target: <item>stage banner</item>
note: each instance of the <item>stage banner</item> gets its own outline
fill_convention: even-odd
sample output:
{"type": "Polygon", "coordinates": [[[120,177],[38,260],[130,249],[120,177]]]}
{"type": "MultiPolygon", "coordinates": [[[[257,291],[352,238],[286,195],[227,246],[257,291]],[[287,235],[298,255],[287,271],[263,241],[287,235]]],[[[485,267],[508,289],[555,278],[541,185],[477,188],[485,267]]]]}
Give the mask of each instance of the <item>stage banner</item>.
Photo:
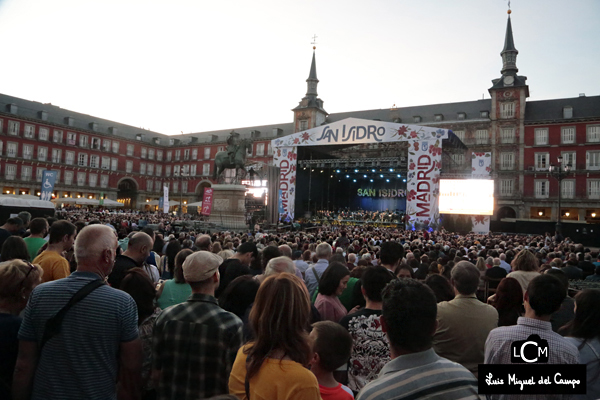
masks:
{"type": "Polygon", "coordinates": [[[279,216],[280,220],[293,220],[294,216],[295,206],[296,171],[297,157],[297,149],[294,147],[279,147],[274,149],[274,166],[280,168],[279,181],[279,190],[280,196],[278,201],[279,205],[279,216]]]}
{"type": "Polygon", "coordinates": [[[441,147],[441,139],[435,140],[421,140],[409,141],[408,161],[407,203],[406,208],[409,219],[407,225],[407,229],[437,228],[439,221],[438,203],[442,148],[441,147]]]}
{"type": "Polygon", "coordinates": [[[52,194],[57,175],[57,171],[44,170],[42,178],[42,185],[40,197],[40,200],[51,201],[52,199],[52,194]]]}
{"type": "Polygon", "coordinates": [[[353,118],[349,118],[333,123],[272,140],[272,147],[304,146],[371,143],[416,140],[426,140],[447,139],[449,130],[415,125],[410,125],[379,121],[365,120],[353,118]]]}
{"type": "Polygon", "coordinates": [[[168,213],[169,211],[169,189],[167,186],[163,186],[163,213],[168,213]]]}
{"type": "Polygon", "coordinates": [[[472,179],[489,179],[491,172],[491,152],[472,152],[472,179]]]}
{"type": "Polygon", "coordinates": [[[482,215],[477,215],[475,216],[471,216],[472,222],[472,229],[473,233],[478,234],[483,234],[487,235],[489,233],[490,227],[490,216],[482,215]]]}
{"type": "Polygon", "coordinates": [[[204,215],[208,216],[211,214],[213,199],[213,193],[214,189],[210,188],[205,188],[203,198],[201,215],[204,215]]]}

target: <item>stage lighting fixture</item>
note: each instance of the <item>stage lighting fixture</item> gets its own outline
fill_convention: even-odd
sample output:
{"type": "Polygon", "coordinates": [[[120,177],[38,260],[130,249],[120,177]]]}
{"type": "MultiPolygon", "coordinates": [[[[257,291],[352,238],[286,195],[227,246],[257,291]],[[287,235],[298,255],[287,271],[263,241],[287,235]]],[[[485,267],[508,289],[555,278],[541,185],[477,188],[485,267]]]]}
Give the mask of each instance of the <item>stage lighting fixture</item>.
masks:
{"type": "Polygon", "coordinates": [[[340,173],[340,172],[339,168],[337,171],[336,169],[336,173],[340,173]]]}
{"type": "Polygon", "coordinates": [[[403,179],[403,182],[406,182],[406,179],[403,179]]]}
{"type": "Polygon", "coordinates": [[[383,178],[383,174],[380,174],[380,178],[383,178]]]}
{"type": "Polygon", "coordinates": [[[358,169],[355,169],[354,172],[357,173],[358,173],[358,169]]]}
{"type": "Polygon", "coordinates": [[[349,175],[346,175],[346,178],[349,178],[349,175]]]}
{"type": "Polygon", "coordinates": [[[397,177],[400,178],[402,176],[399,174],[397,174],[397,177]]]}
{"type": "Polygon", "coordinates": [[[356,179],[354,179],[353,182],[356,183],[356,179]]]}
{"type": "Polygon", "coordinates": [[[372,172],[376,172],[376,170],[374,169],[372,169],[372,172]]]}
{"type": "Polygon", "coordinates": [[[389,169],[390,172],[394,172],[394,169],[392,168],[389,169]]]}
{"type": "Polygon", "coordinates": [[[373,179],[370,179],[370,182],[373,182],[373,179]]]}
{"type": "Polygon", "coordinates": [[[323,173],[325,171],[322,170],[319,172],[323,173]]]}
{"type": "Polygon", "coordinates": [[[367,178],[367,175],[363,175],[364,178],[367,178]]]}
{"type": "Polygon", "coordinates": [[[391,181],[389,179],[385,179],[387,180],[385,181],[389,183],[391,181]]]}

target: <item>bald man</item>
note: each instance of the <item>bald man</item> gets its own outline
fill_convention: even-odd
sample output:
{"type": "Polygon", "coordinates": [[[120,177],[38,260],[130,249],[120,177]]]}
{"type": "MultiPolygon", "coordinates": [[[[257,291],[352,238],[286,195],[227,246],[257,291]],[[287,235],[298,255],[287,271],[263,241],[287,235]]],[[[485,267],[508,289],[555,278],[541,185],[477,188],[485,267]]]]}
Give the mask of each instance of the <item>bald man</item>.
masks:
{"type": "Polygon", "coordinates": [[[152,238],[147,234],[143,232],[137,232],[129,239],[128,248],[124,253],[116,257],[114,267],[108,278],[108,283],[113,287],[119,289],[122,281],[129,269],[139,267],[143,267],[144,262],[148,257],[153,246],[152,238]]]}
{"type": "Polygon", "coordinates": [[[211,236],[206,234],[203,234],[198,237],[195,242],[196,251],[212,251],[212,243],[211,236]]]}
{"type": "Polygon", "coordinates": [[[54,399],[97,398],[108,399],[135,398],[140,389],[142,358],[142,347],[138,334],[136,304],[129,294],[110,287],[104,283],[106,277],[112,270],[118,244],[112,229],[103,225],[94,225],[83,228],[77,237],[75,245],[75,256],[78,264],[76,272],[65,278],[37,286],[31,294],[19,333],[19,353],[15,369],[13,385],[13,399],[54,399]],[[88,283],[92,289],[82,300],[73,305],[62,321],[60,333],[53,336],[41,346],[46,321],[56,314],[88,283]],[[65,380],[65,371],[69,371],[69,378],[65,380]],[[119,390],[116,385],[118,373],[119,390]]]}

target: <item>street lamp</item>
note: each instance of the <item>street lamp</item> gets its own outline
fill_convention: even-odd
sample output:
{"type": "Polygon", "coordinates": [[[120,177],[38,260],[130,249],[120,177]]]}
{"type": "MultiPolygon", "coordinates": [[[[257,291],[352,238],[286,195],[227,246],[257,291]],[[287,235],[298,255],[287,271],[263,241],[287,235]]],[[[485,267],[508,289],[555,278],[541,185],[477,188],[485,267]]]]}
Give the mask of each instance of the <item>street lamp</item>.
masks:
{"type": "Polygon", "coordinates": [[[180,193],[179,210],[179,217],[181,217],[183,213],[183,184],[182,186],[184,176],[187,177],[189,176],[189,173],[183,171],[183,167],[181,172],[180,170],[180,180],[179,189],[180,193]]]}
{"type": "Polygon", "coordinates": [[[561,211],[562,189],[562,180],[567,177],[570,171],[572,166],[570,163],[566,164],[563,169],[563,156],[558,156],[557,160],[559,165],[550,165],[549,169],[550,175],[558,181],[558,213],[556,227],[556,231],[561,234],[561,211]]]}

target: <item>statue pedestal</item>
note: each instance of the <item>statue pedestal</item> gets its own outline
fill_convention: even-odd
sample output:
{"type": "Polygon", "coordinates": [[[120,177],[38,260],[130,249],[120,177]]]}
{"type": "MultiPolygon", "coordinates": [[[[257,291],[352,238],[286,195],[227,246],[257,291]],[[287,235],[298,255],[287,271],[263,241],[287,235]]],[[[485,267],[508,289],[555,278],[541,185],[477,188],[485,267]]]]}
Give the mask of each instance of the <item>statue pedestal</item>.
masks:
{"type": "Polygon", "coordinates": [[[247,189],[244,185],[222,184],[215,184],[211,186],[213,190],[213,200],[211,214],[209,217],[209,222],[225,229],[234,230],[248,230],[245,214],[246,209],[245,202],[245,194],[247,189]]]}

